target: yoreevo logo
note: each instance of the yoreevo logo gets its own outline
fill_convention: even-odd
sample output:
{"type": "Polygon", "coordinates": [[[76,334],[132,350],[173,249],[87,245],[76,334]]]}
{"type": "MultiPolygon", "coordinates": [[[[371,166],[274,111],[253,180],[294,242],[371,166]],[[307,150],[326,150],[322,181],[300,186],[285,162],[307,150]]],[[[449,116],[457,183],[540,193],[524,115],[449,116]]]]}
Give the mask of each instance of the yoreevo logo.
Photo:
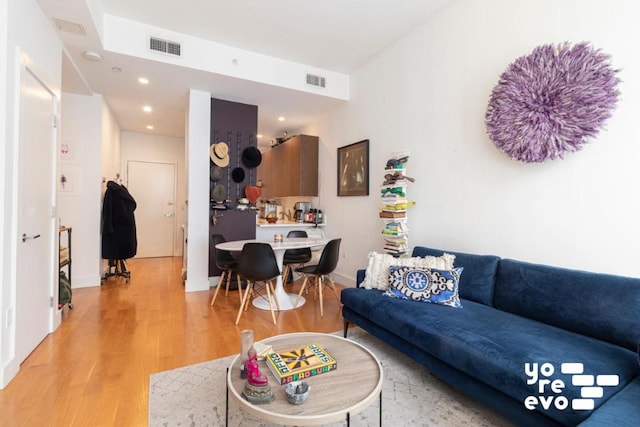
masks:
{"type": "Polygon", "coordinates": [[[535,392],[524,399],[524,406],[529,410],[536,410],[539,406],[546,411],[552,407],[562,411],[570,407],[573,410],[593,410],[595,406],[595,400],[604,397],[604,387],[618,386],[619,382],[619,375],[592,375],[584,374],[584,365],[580,363],[561,363],[560,372],[566,375],[570,375],[571,385],[580,388],[580,397],[569,400],[563,393],[566,385],[562,379],[554,378],[556,371],[553,363],[526,363],[524,368],[528,386],[535,386],[535,392]]]}

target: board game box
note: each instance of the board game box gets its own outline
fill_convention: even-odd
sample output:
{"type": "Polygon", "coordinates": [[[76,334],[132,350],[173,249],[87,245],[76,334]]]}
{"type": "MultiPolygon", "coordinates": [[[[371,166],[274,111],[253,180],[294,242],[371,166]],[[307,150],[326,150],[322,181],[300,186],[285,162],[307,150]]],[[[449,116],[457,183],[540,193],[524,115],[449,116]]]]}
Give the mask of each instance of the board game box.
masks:
{"type": "Polygon", "coordinates": [[[311,344],[303,345],[275,351],[268,354],[265,359],[267,365],[280,385],[281,384],[286,384],[290,382],[300,380],[332,371],[337,369],[337,361],[318,344],[313,343],[311,344]]]}

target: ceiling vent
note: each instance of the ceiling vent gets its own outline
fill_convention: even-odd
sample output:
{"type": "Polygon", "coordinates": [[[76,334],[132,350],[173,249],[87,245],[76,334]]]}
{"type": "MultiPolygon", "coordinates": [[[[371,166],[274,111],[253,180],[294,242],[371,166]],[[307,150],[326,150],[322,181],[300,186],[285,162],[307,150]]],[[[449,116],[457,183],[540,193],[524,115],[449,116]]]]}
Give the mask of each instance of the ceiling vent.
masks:
{"type": "Polygon", "coordinates": [[[324,77],[310,74],[306,74],[306,84],[314,86],[324,88],[326,87],[326,78],[324,77]]]}
{"type": "Polygon", "coordinates": [[[169,54],[175,56],[181,56],[181,46],[179,43],[161,39],[156,37],[149,37],[149,42],[148,46],[150,50],[157,52],[169,54]]]}
{"type": "Polygon", "coordinates": [[[58,31],[64,32],[72,34],[81,35],[83,36],[86,35],[86,30],[81,24],[68,21],[57,18],[52,18],[58,31]]]}

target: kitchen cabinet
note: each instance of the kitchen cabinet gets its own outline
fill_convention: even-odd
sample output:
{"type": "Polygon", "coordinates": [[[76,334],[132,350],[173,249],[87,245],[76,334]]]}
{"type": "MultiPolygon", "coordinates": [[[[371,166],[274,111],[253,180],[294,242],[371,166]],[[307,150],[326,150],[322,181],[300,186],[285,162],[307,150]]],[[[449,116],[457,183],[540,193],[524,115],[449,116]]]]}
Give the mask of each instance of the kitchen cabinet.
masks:
{"type": "Polygon", "coordinates": [[[263,196],[270,197],[305,196],[318,196],[318,137],[306,135],[296,135],[284,142],[271,148],[268,153],[263,153],[263,161],[258,169],[258,176],[262,177],[263,185],[263,196]],[[265,161],[265,154],[267,155],[269,161],[265,161]]]}
{"type": "Polygon", "coordinates": [[[272,150],[268,149],[262,153],[262,160],[260,164],[257,169],[257,182],[262,184],[262,198],[268,198],[272,196],[270,193],[271,185],[265,185],[265,183],[271,183],[272,181],[271,166],[272,150]]]}

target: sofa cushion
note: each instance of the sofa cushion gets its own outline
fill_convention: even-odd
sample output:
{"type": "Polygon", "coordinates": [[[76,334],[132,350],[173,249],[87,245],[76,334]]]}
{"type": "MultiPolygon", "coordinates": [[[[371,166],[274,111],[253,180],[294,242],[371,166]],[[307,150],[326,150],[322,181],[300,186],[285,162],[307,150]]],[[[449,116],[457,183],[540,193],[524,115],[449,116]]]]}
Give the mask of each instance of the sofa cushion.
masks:
{"type": "Polygon", "coordinates": [[[635,351],[640,340],[640,279],[631,278],[573,270],[529,263],[513,260],[503,259],[500,263],[496,284],[494,303],[497,308],[565,329],[613,343],[635,351]]]}
{"type": "Polygon", "coordinates": [[[384,253],[370,252],[368,255],[368,265],[366,269],[365,277],[361,285],[366,289],[376,289],[387,290],[389,286],[389,268],[392,266],[407,266],[421,268],[428,268],[449,269],[453,268],[455,256],[448,254],[442,254],[438,256],[410,257],[393,257],[392,255],[384,253]]]}
{"type": "MultiPolygon", "coordinates": [[[[561,379],[566,386],[561,393],[569,402],[580,397],[581,387],[572,385],[572,376],[560,373],[561,363],[582,363],[586,375],[619,375],[619,386],[603,387],[603,398],[593,400],[596,409],[639,374],[634,352],[590,337],[564,330],[467,300],[462,300],[463,308],[456,310],[434,304],[420,304],[416,302],[384,297],[380,291],[349,288],[343,290],[341,298],[344,305],[363,315],[386,330],[392,329],[395,334],[448,364],[523,403],[528,396],[547,399],[556,395],[546,388],[543,393],[539,393],[537,384],[527,384],[526,364],[541,366],[547,362],[556,369],[550,380],[561,379]]],[[[589,416],[592,411],[560,410],[552,406],[545,410],[539,404],[536,408],[560,423],[575,425],[589,416]]]]}
{"type": "Polygon", "coordinates": [[[391,266],[389,269],[389,287],[385,294],[392,297],[422,302],[440,304],[458,308],[461,307],[458,291],[460,275],[464,269],[460,267],[453,269],[447,270],[427,268],[423,269],[411,267],[405,267],[391,266]]]}
{"type": "MultiPolygon", "coordinates": [[[[461,277],[459,287],[459,293],[461,298],[467,299],[491,306],[493,303],[493,296],[495,280],[500,257],[489,255],[478,255],[459,252],[446,251],[445,252],[455,256],[454,267],[464,267],[464,273],[461,277]]],[[[441,256],[445,251],[421,246],[416,246],[413,251],[413,256],[441,256]]]]}

